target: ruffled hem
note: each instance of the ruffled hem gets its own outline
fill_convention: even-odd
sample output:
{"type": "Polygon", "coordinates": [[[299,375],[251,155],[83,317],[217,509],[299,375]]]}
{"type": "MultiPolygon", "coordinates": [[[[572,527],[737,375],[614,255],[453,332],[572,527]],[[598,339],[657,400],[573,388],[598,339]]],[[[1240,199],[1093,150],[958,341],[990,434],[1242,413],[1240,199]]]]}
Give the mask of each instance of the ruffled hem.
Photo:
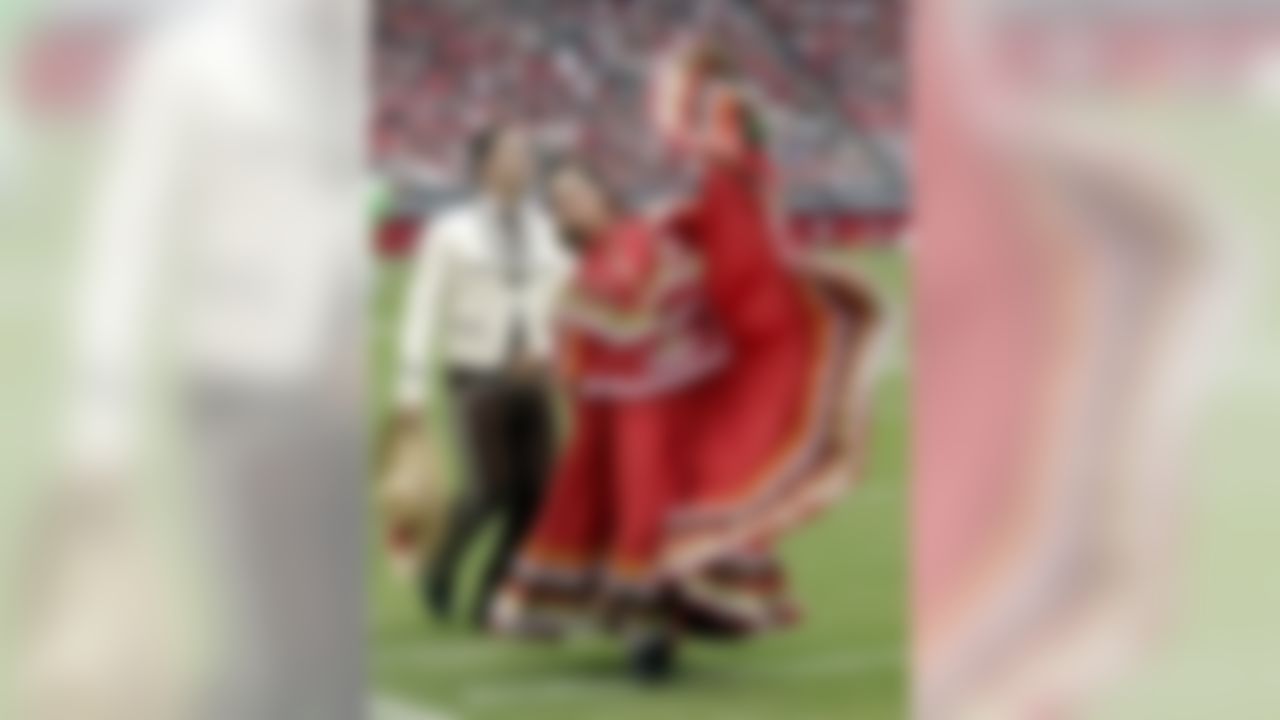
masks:
{"type": "Polygon", "coordinates": [[[782,473],[766,481],[745,500],[712,508],[686,508],[678,510],[670,519],[662,565],[676,572],[688,572],[740,548],[767,544],[812,519],[841,498],[859,476],[864,455],[872,381],[869,346],[876,340],[874,307],[851,281],[829,282],[818,308],[835,339],[820,360],[825,370],[812,392],[818,410],[808,419],[782,473]]]}
{"type": "Polygon", "coordinates": [[[781,566],[774,559],[761,556],[746,564],[739,555],[707,566],[695,573],[650,577],[641,581],[619,579],[608,567],[582,565],[575,569],[553,568],[525,560],[496,599],[490,628],[498,634],[529,639],[553,640],[590,629],[629,635],[659,626],[702,639],[731,640],[791,625],[799,619],[799,609],[787,594],[781,566]]]}

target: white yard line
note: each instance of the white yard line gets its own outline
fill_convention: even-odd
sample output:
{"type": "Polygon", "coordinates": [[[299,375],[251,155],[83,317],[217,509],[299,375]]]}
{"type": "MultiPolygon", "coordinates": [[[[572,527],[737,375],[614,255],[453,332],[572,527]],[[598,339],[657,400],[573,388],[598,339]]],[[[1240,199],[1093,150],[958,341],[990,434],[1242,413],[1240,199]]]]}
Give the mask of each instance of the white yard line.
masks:
{"type": "MultiPolygon", "coordinates": [[[[466,706],[483,707],[529,703],[553,703],[592,697],[611,697],[636,693],[636,687],[620,669],[618,676],[575,677],[570,675],[526,680],[470,683],[463,689],[462,700],[466,706]]],[[[847,677],[881,669],[903,661],[901,653],[896,651],[835,652],[791,659],[785,662],[759,660],[722,664],[714,672],[717,678],[752,680],[847,677]]],[[[455,669],[461,666],[481,666],[489,663],[503,651],[501,647],[459,645],[410,648],[395,652],[390,658],[384,652],[379,662],[414,668],[426,672],[445,667],[455,669]]],[[[442,715],[427,713],[422,715],[375,715],[374,720],[437,720],[442,715]]],[[[379,705],[385,704],[393,710],[405,705],[380,696],[379,705]]]]}
{"type": "MultiPolygon", "coordinates": [[[[620,671],[616,677],[594,678],[559,677],[524,681],[475,683],[463,691],[463,702],[469,706],[485,706],[559,702],[566,700],[580,700],[589,696],[604,697],[635,694],[637,686],[620,671]]],[[[744,663],[721,668],[717,676],[735,679],[808,678],[846,677],[883,668],[902,661],[901,653],[895,652],[855,653],[842,652],[797,659],[782,663],[776,661],[744,663]]]]}
{"type": "Polygon", "coordinates": [[[370,720],[457,720],[453,716],[411,704],[407,701],[402,700],[386,695],[379,694],[374,697],[371,703],[370,720]]]}

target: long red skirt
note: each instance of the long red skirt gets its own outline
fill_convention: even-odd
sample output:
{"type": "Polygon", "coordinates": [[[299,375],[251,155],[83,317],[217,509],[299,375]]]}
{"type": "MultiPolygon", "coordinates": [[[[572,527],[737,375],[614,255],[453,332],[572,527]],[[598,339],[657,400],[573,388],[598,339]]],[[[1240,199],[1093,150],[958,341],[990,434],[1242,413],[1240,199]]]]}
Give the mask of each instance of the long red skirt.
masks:
{"type": "Polygon", "coordinates": [[[622,628],[673,622],[688,632],[714,636],[736,636],[789,624],[797,615],[772,547],[778,535],[832,502],[851,481],[860,421],[842,412],[862,402],[852,383],[864,364],[872,311],[865,295],[852,286],[807,284],[777,313],[769,309],[737,337],[732,360],[716,374],[685,388],[638,400],[576,398],[573,426],[542,512],[495,607],[494,620],[498,631],[530,635],[556,635],[576,625],[604,625],[622,628]]]}
{"type": "Polygon", "coordinates": [[[853,429],[841,419],[853,389],[858,327],[852,308],[839,306],[839,296],[805,287],[788,299],[772,301],[772,305],[790,304],[784,311],[766,310],[768,314],[778,313],[778,321],[763,320],[737,334],[735,360],[721,373],[689,391],[690,419],[698,429],[692,484],[668,518],[664,562],[678,568],[696,567],[723,552],[725,547],[768,544],[779,532],[800,522],[832,501],[847,484],[849,475],[831,472],[855,438],[853,429]]]}

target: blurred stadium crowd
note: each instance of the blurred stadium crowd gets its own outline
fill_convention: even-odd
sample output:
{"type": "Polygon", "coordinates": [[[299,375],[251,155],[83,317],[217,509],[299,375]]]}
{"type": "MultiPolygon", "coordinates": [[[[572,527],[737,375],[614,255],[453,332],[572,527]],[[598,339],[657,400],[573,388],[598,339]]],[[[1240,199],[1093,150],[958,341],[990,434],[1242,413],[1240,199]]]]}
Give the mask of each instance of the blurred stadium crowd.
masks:
{"type": "Polygon", "coordinates": [[[897,0],[532,0],[520,3],[481,0],[380,0],[375,38],[373,143],[376,162],[397,188],[395,204],[406,212],[420,212],[457,188],[467,135],[488,120],[514,117],[529,123],[551,147],[571,147],[595,160],[614,184],[640,202],[657,201],[679,188],[680,173],[647,125],[645,81],[654,59],[678,28],[709,35],[735,54],[735,60],[767,103],[771,147],[784,173],[791,208],[806,214],[897,212],[904,206],[905,72],[900,9],[897,0]]]}

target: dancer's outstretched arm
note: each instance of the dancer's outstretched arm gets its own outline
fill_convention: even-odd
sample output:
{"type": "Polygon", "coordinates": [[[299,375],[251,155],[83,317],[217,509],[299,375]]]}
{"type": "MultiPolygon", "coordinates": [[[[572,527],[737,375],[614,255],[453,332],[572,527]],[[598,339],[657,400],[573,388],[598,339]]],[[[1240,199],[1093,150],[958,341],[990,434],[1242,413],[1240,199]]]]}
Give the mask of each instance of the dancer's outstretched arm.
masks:
{"type": "Polygon", "coordinates": [[[691,38],[680,41],[658,59],[651,82],[650,101],[655,128],[660,137],[671,151],[695,157],[700,160],[731,161],[741,159],[762,143],[756,116],[735,73],[729,56],[703,39],[691,38]]]}

